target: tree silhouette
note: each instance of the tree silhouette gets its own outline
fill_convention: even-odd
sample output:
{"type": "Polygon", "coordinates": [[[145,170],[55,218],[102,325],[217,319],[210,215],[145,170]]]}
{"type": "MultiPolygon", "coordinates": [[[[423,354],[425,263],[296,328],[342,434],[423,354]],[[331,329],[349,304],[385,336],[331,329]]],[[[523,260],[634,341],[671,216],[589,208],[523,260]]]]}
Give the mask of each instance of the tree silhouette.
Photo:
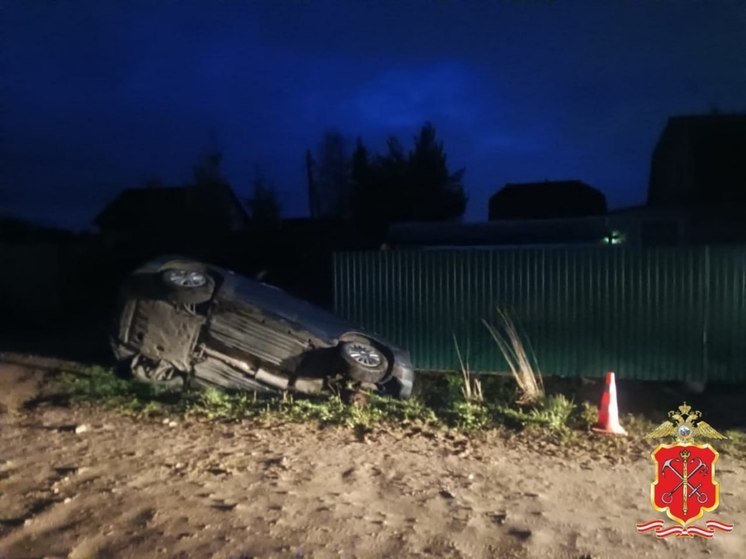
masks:
{"type": "Polygon", "coordinates": [[[462,182],[465,169],[461,169],[454,174],[450,174],[447,165],[447,159],[442,142],[436,141],[436,131],[432,124],[426,123],[421,130],[419,136],[415,138],[415,148],[409,155],[409,175],[414,198],[412,208],[412,216],[415,221],[443,220],[462,216],[465,210],[467,200],[462,182]]]}
{"type": "Polygon", "coordinates": [[[309,209],[309,213],[312,218],[318,217],[319,213],[317,190],[315,182],[315,161],[311,150],[306,150],[305,160],[306,164],[307,181],[308,185],[309,209]]]}
{"type": "Polygon", "coordinates": [[[193,167],[193,177],[187,193],[185,202],[188,207],[188,211],[197,216],[194,226],[212,232],[218,232],[228,230],[235,226],[241,220],[240,211],[236,209],[237,200],[221,168],[223,157],[221,151],[213,151],[207,153],[198,164],[193,167]]]}
{"type": "Polygon", "coordinates": [[[160,176],[154,175],[145,179],[144,184],[144,188],[165,188],[166,184],[160,176]]]}
{"type": "MultiPolygon", "coordinates": [[[[6,205],[11,201],[10,190],[7,184],[0,184],[0,218],[4,217],[8,210],[6,205]]],[[[4,163],[0,158],[0,176],[5,176],[3,172],[4,163]]]]}
{"type": "Polygon", "coordinates": [[[281,214],[281,208],[277,196],[276,190],[273,184],[267,180],[263,173],[257,171],[252,184],[253,196],[246,201],[249,208],[252,220],[256,223],[269,224],[276,223],[280,220],[281,214]]]}
{"type": "Polygon", "coordinates": [[[215,151],[207,154],[202,159],[193,169],[193,177],[194,185],[207,187],[228,184],[222,173],[221,166],[223,157],[221,152],[215,151]]]}
{"type": "Polygon", "coordinates": [[[354,211],[356,219],[364,225],[384,227],[391,223],[403,221],[431,221],[457,218],[463,215],[467,200],[462,182],[465,170],[461,169],[455,173],[449,172],[443,145],[436,140],[436,130],[430,123],[426,123],[415,138],[413,150],[406,154],[399,141],[393,136],[387,140],[387,154],[372,157],[359,138],[352,159],[352,170],[351,175],[354,191],[354,211]]]}
{"type": "Polygon", "coordinates": [[[309,150],[306,155],[306,160],[308,175],[311,216],[319,218],[351,218],[351,196],[350,163],[345,138],[337,131],[329,129],[324,135],[320,144],[315,159],[309,150]]]}

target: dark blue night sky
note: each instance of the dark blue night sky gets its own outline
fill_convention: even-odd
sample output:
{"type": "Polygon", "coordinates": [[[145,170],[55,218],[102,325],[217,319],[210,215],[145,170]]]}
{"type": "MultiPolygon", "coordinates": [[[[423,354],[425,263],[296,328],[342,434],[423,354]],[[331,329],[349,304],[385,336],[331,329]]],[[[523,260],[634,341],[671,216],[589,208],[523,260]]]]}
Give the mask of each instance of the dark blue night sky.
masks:
{"type": "Polygon", "coordinates": [[[426,0],[299,0],[174,2],[4,1],[1,32],[4,178],[5,211],[62,226],[87,227],[96,212],[122,188],[137,186],[156,176],[173,185],[186,181],[199,157],[215,145],[223,149],[225,173],[240,196],[247,196],[256,165],[277,185],[286,217],[308,213],[303,151],[317,146],[325,129],[336,128],[352,140],[358,135],[375,150],[383,150],[385,137],[394,133],[408,148],[422,123],[432,121],[445,145],[451,170],[466,166],[465,184],[470,198],[465,217],[471,221],[486,220],[488,195],[507,182],[578,178],[603,190],[613,208],[644,202],[651,151],[669,114],[746,111],[746,3],[737,1],[591,0],[426,0]]]}

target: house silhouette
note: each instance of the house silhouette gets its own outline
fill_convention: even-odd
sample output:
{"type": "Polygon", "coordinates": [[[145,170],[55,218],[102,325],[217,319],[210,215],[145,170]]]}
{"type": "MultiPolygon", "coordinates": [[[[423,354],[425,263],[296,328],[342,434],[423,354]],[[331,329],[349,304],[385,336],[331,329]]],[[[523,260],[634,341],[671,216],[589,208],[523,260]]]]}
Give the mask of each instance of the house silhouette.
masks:
{"type": "Polygon", "coordinates": [[[606,214],[607,209],[606,198],[600,191],[579,180],[568,180],[564,181],[549,181],[529,183],[509,183],[489,198],[489,220],[518,219],[549,219],[583,217],[606,214]]]}
{"type": "Polygon", "coordinates": [[[168,187],[162,186],[133,188],[124,190],[94,218],[94,223],[104,235],[124,236],[144,234],[152,234],[164,236],[190,236],[194,234],[226,233],[241,231],[249,224],[249,217],[243,205],[227,184],[212,184],[208,186],[194,186],[168,187]]]}
{"type": "Polygon", "coordinates": [[[677,116],[669,119],[655,148],[652,159],[647,202],[648,207],[696,207],[733,204],[746,205],[746,114],[709,114],[711,115],[677,116]]]}

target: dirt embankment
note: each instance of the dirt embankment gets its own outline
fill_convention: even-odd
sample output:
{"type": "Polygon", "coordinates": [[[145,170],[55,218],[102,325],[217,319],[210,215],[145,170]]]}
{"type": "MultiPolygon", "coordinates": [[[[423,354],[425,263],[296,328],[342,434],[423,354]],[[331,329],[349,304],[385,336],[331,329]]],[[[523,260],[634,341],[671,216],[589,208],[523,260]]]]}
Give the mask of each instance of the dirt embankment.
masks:
{"type": "Polygon", "coordinates": [[[635,532],[635,523],[661,517],[650,506],[651,461],[643,452],[624,461],[549,444],[540,450],[513,446],[497,433],[473,440],[459,434],[423,432],[415,428],[378,429],[361,440],[352,430],[301,425],[226,424],[177,420],[139,420],[95,409],[69,408],[39,398],[45,387],[45,373],[26,367],[0,364],[0,558],[60,557],[81,558],[215,557],[228,558],[263,557],[457,557],[618,558],[703,556],[743,558],[746,547],[746,461],[721,457],[717,474],[721,483],[721,505],[712,517],[737,524],[732,534],[718,534],[714,539],[662,540],[635,532]]]}

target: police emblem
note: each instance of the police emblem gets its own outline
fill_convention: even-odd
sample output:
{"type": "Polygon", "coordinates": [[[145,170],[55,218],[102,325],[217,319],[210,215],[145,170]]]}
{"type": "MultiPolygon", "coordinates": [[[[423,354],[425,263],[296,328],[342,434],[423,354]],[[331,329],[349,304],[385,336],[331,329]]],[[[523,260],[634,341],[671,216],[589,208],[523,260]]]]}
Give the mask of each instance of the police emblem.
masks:
{"type": "Polygon", "coordinates": [[[719,506],[719,484],[715,478],[715,464],[720,454],[709,444],[695,444],[697,438],[726,439],[707,423],[700,420],[701,413],[685,403],[676,410],[668,413],[669,419],[647,435],[648,440],[674,436],[675,444],[660,444],[651,455],[655,465],[655,480],[651,485],[651,498],[653,509],[664,513],[679,525],[665,527],[663,520],[659,519],[637,525],[637,530],[641,533],[654,530],[657,537],[661,538],[673,535],[680,537],[712,537],[716,530],[731,532],[734,525],[714,520],[707,520],[704,527],[692,525],[706,513],[714,511],[719,506]]]}

